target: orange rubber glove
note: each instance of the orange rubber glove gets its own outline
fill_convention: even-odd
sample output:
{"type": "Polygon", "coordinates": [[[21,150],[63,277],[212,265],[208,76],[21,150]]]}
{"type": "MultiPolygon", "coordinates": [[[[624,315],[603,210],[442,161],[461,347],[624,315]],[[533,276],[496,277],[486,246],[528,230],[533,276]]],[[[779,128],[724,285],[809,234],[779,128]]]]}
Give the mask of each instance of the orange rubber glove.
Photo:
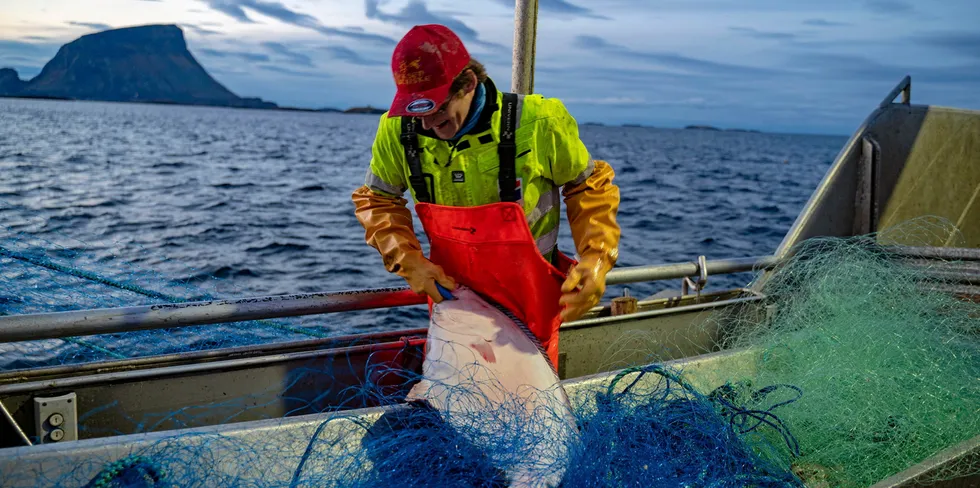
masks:
{"type": "Polygon", "coordinates": [[[564,323],[578,319],[599,303],[605,292],[605,276],[614,266],[618,258],[618,248],[621,231],[616,219],[620,200],[619,188],[611,182],[615,175],[612,167],[602,160],[596,160],[594,172],[580,185],[566,184],[562,190],[573,240],[579,257],[579,263],[569,271],[562,288],[563,294],[559,302],[563,307],[561,318],[564,323]]]}
{"type": "Polygon", "coordinates": [[[444,299],[436,286],[436,282],[449,290],[453,290],[457,287],[455,281],[446,275],[442,267],[430,261],[423,255],[419,241],[415,236],[411,214],[406,205],[407,201],[400,197],[389,197],[377,194],[363,185],[352,194],[356,216],[365,229],[365,241],[381,253],[385,269],[404,278],[413,292],[428,294],[436,304],[444,299]]]}

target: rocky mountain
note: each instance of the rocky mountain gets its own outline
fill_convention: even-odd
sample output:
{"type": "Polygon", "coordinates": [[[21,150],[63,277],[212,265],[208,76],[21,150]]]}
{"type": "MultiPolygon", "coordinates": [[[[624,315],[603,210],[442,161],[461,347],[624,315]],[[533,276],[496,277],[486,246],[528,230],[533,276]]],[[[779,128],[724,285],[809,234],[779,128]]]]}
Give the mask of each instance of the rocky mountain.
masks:
{"type": "Polygon", "coordinates": [[[0,71],[0,96],[7,95],[12,95],[22,91],[27,83],[19,78],[18,72],[11,68],[2,68],[0,71]]]}
{"type": "Polygon", "coordinates": [[[11,68],[0,69],[0,95],[64,98],[82,100],[161,103],[263,108],[276,108],[276,104],[256,98],[242,98],[229,90],[209,75],[188,50],[182,30],[177,25],[148,25],[110,30],[83,36],[63,46],[35,78],[25,82],[11,68]]]}

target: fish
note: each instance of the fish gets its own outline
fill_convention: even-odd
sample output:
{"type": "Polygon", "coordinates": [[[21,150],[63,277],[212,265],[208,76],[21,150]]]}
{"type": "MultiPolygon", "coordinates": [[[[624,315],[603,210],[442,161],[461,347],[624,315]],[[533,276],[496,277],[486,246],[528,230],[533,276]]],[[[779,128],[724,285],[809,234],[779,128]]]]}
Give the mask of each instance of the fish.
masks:
{"type": "Polygon", "coordinates": [[[478,445],[487,445],[490,459],[507,472],[511,487],[539,488],[559,486],[567,469],[570,447],[578,435],[577,421],[569,399],[553,366],[536,340],[517,319],[486,300],[469,288],[459,285],[451,298],[432,305],[421,378],[407,394],[406,401],[424,401],[439,412],[446,421],[478,445]]]}

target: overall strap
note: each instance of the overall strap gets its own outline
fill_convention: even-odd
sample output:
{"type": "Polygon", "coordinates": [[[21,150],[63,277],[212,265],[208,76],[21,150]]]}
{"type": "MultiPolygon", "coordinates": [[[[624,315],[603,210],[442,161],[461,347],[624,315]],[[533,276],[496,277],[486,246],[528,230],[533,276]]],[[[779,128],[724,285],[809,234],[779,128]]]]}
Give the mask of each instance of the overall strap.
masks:
{"type": "Polygon", "coordinates": [[[517,112],[518,96],[514,93],[504,92],[502,96],[503,105],[501,110],[500,139],[498,147],[499,169],[498,179],[500,191],[500,201],[505,202],[515,202],[519,200],[520,194],[516,187],[516,154],[515,133],[517,125],[517,112]]]}
{"type": "Polygon", "coordinates": [[[414,190],[417,201],[431,203],[431,198],[422,172],[419,154],[419,148],[416,127],[417,122],[415,118],[404,116],[401,119],[401,130],[400,141],[404,147],[406,160],[410,170],[409,182],[414,190]]]}
{"type": "MultiPolygon", "coordinates": [[[[517,202],[520,198],[520,192],[516,187],[516,154],[515,131],[518,123],[517,116],[518,95],[506,92],[502,94],[503,101],[500,130],[500,141],[498,145],[499,170],[498,179],[500,190],[500,201],[505,202],[517,202]]],[[[405,150],[405,155],[410,171],[409,181],[415,193],[416,199],[421,202],[432,202],[421,168],[417,135],[416,131],[417,119],[410,117],[401,117],[401,131],[400,140],[405,150]]]]}

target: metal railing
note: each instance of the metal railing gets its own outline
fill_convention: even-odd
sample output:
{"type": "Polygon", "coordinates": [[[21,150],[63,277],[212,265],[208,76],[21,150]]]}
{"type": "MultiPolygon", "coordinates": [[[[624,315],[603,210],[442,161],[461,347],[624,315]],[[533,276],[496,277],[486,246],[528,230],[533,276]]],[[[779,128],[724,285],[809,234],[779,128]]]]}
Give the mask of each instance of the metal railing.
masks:
{"type": "MultiPolygon", "coordinates": [[[[18,315],[0,317],[0,343],[168,328],[351,311],[425,304],[426,296],[414,294],[408,287],[285,295],[139,306],[18,315]]],[[[701,275],[702,271],[697,262],[678,263],[613,269],[607,276],[607,285],[613,285],[673,279],[701,275]]],[[[774,256],[705,261],[705,274],[710,275],[737,273],[770,268],[778,262],[774,256]]]]}
{"type": "Polygon", "coordinates": [[[892,90],[882,101],[879,105],[879,108],[884,108],[891,104],[900,93],[902,96],[902,104],[910,105],[911,87],[911,79],[909,75],[906,75],[892,90]]]}

